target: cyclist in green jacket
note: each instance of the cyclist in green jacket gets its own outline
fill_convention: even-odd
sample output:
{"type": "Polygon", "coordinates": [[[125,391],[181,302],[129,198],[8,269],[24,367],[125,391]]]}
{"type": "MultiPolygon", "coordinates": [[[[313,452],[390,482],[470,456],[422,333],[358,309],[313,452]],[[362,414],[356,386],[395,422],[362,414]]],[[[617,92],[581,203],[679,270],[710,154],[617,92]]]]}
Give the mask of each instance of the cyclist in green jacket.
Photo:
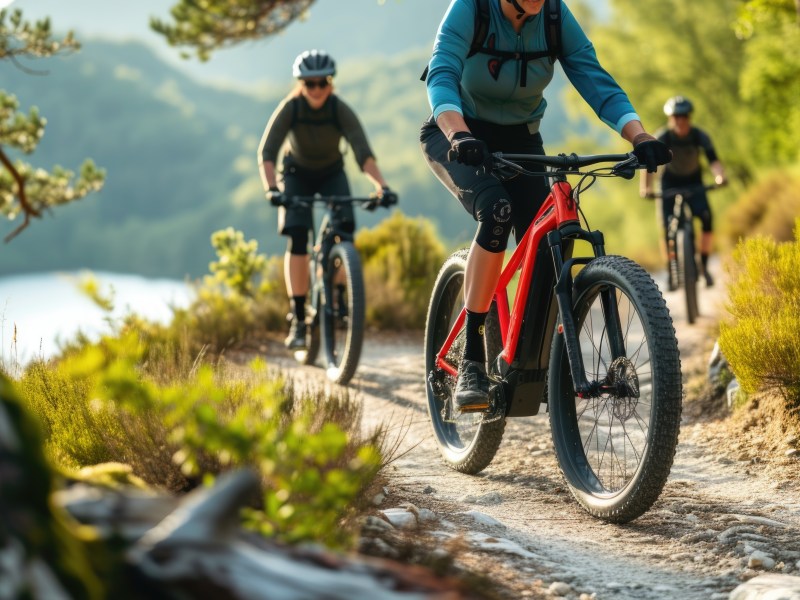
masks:
{"type": "MultiPolygon", "coordinates": [[[[264,131],[258,151],[259,170],[268,201],[279,208],[278,230],[280,234],[289,238],[284,260],[285,283],[292,306],[292,323],[285,344],[292,351],[306,348],[305,304],[310,279],[308,255],[309,230],[313,230],[313,215],[310,207],[284,207],[286,197],[314,195],[350,196],[350,188],[345,172],[340,144],[342,137],[347,140],[361,169],[375,186],[376,196],[388,203],[397,202],[396,194],[390,190],[378,167],[362,126],[352,109],[333,92],[333,78],[336,72],[335,62],[324,50],[310,50],[300,54],[293,64],[293,76],[298,80],[296,86],[273,113],[264,131]],[[280,187],[276,165],[282,152],[282,162],[280,187]]],[[[352,206],[343,206],[338,213],[339,226],[346,231],[355,231],[355,222],[352,206]]]]}
{"type": "MultiPolygon", "coordinates": [[[[676,191],[683,189],[695,188],[688,201],[694,215],[700,219],[702,224],[702,235],[700,243],[701,262],[707,286],[712,286],[714,282],[708,268],[708,261],[713,241],[713,232],[712,211],[703,187],[702,168],[700,157],[701,150],[705,155],[716,185],[724,185],[726,181],[724,166],[718,157],[711,139],[707,133],[691,124],[693,105],[690,100],[683,96],[676,96],[667,100],[664,106],[664,112],[668,119],[667,127],[656,134],[657,138],[668,146],[673,154],[673,161],[663,169],[661,177],[662,200],[661,207],[661,225],[665,233],[662,242],[662,251],[666,261],[666,229],[669,217],[673,211],[676,191]]],[[[640,190],[642,197],[652,197],[654,175],[647,172],[641,181],[640,190]]],[[[668,286],[670,290],[675,289],[676,283],[670,280],[668,286]]],[[[666,272],[671,273],[669,263],[666,272]]]]}
{"type": "MultiPolygon", "coordinates": [[[[489,408],[489,382],[485,365],[484,325],[503,263],[504,253],[512,229],[519,242],[550,190],[544,177],[518,177],[502,183],[482,168],[491,151],[545,154],[539,126],[547,105],[542,93],[553,77],[554,65],[547,53],[547,37],[543,13],[544,0],[503,0],[489,2],[490,12],[484,47],[476,53],[470,51],[476,28],[477,0],[452,0],[440,25],[428,67],[427,88],[432,114],[419,133],[422,150],[432,171],[477,223],[477,231],[469,251],[465,273],[466,343],[455,390],[455,405],[459,411],[481,411],[489,408]]],[[[592,45],[565,3],[559,2],[562,47],[557,56],[567,77],[600,118],[630,143],[640,162],[652,171],[670,160],[669,150],[646,131],[626,94],[600,65],[592,45]]]]}

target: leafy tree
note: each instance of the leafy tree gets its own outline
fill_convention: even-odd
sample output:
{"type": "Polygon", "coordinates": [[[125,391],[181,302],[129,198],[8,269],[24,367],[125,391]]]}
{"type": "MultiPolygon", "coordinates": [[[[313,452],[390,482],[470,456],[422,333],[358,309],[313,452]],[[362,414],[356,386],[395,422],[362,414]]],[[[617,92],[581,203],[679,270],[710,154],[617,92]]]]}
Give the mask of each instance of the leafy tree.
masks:
{"type": "Polygon", "coordinates": [[[695,106],[697,122],[710,132],[727,166],[738,178],[748,179],[753,166],[747,158],[751,153],[751,125],[748,119],[751,106],[740,97],[739,76],[745,60],[744,42],[735,35],[731,25],[741,0],[721,0],[717,2],[685,2],[681,0],[610,0],[616,17],[592,29],[591,36],[603,63],[625,89],[648,128],[653,129],[666,120],[661,108],[668,97],[680,94],[690,97],[695,106]]]}
{"type": "MultiPolygon", "coordinates": [[[[23,222],[4,239],[9,241],[27,227],[32,217],[41,217],[44,210],[76,200],[102,187],[105,175],[89,160],[85,161],[81,168],[80,176],[74,180],[74,173],[56,165],[51,172],[41,169],[36,169],[21,160],[12,160],[13,152],[32,153],[43,136],[46,121],[34,106],[27,115],[19,111],[19,104],[16,97],[0,89],[0,208],[0,212],[13,221],[21,212],[24,216],[23,222]]],[[[70,32],[61,40],[53,40],[49,18],[32,23],[23,20],[21,11],[0,10],[0,59],[8,59],[17,64],[17,57],[44,57],[77,50],[79,45],[70,32]]]]}
{"type": "Polygon", "coordinates": [[[207,61],[213,51],[245,41],[256,40],[279,32],[308,9],[315,0],[181,0],[170,10],[175,24],[167,23],[156,18],[151,18],[151,27],[157,32],[165,36],[170,46],[192,46],[200,60],[207,61]]]}
{"type": "Polygon", "coordinates": [[[800,0],[750,0],[741,5],[735,25],[737,37],[745,41],[745,62],[741,75],[741,94],[744,99],[759,107],[752,117],[757,122],[760,135],[755,140],[756,150],[765,162],[792,162],[800,158],[797,140],[800,135],[800,111],[796,99],[800,93],[800,81],[797,76],[800,66],[800,0]]]}

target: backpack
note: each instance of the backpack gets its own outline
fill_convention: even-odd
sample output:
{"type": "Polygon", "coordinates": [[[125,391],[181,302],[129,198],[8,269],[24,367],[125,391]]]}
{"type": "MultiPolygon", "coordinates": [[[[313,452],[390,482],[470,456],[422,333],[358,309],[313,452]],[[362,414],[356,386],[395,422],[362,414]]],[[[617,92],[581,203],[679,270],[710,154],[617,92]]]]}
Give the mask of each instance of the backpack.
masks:
{"type": "MultiPolygon", "coordinates": [[[[513,51],[498,50],[484,46],[488,32],[490,20],[490,0],[476,0],[476,11],[474,25],[474,33],[470,48],[466,58],[470,58],[476,54],[481,53],[496,57],[499,61],[497,69],[507,60],[517,60],[521,62],[520,69],[520,86],[525,88],[527,80],[527,63],[532,60],[549,57],[552,63],[559,58],[562,50],[561,27],[561,0],[547,0],[542,10],[545,21],[545,34],[547,47],[546,51],[526,52],[520,53],[513,51]]],[[[425,82],[428,72],[427,65],[420,79],[425,82]]]]}

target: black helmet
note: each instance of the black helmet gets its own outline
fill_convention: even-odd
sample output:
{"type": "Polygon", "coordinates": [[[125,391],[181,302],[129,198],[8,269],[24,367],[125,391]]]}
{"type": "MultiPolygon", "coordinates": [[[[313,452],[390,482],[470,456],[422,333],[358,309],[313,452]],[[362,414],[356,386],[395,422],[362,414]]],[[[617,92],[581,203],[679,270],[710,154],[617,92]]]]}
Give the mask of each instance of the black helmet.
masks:
{"type": "Polygon", "coordinates": [[[336,71],[335,61],[324,51],[315,49],[302,52],[295,60],[293,66],[293,77],[298,78],[323,77],[335,75],[336,71]]]}
{"type": "Polygon", "coordinates": [[[664,112],[667,116],[674,116],[689,115],[693,110],[693,105],[688,99],[682,96],[675,96],[669,99],[668,99],[663,108],[664,112]]]}

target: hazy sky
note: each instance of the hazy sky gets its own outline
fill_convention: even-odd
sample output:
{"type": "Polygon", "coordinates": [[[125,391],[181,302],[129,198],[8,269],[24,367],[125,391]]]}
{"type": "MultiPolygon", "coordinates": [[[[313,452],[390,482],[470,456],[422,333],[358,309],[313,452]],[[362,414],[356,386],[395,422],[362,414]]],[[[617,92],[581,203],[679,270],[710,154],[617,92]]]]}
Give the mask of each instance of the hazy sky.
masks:
{"type": "Polygon", "coordinates": [[[215,53],[208,63],[201,64],[196,59],[184,60],[179,57],[179,50],[169,47],[163,37],[153,32],[148,25],[150,17],[169,19],[169,10],[178,0],[15,0],[12,6],[21,8],[27,19],[50,17],[56,31],[74,30],[79,40],[101,37],[116,40],[138,39],[149,44],[163,57],[200,79],[256,84],[260,81],[286,82],[290,79],[291,65],[295,56],[308,48],[322,48],[331,53],[340,63],[366,56],[390,55],[416,48],[430,48],[437,28],[450,0],[317,0],[308,11],[307,18],[293,23],[280,34],[263,40],[249,42],[215,53]]]}

